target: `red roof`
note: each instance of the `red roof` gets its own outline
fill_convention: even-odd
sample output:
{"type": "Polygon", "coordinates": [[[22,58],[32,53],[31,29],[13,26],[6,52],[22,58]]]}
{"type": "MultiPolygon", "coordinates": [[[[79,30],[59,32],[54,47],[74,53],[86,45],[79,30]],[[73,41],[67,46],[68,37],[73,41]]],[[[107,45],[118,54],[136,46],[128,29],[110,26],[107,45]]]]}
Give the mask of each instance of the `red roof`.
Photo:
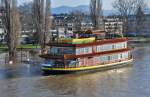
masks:
{"type": "Polygon", "coordinates": [[[105,34],[107,32],[100,30],[96,30],[91,33],[93,34],[105,34]]]}

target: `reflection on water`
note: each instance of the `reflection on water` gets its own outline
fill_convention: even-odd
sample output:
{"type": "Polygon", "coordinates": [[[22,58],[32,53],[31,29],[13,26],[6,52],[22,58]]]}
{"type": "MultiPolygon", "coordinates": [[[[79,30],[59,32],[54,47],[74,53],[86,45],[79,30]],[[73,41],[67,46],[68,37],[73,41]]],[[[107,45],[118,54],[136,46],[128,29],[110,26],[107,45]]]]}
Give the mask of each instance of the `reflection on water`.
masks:
{"type": "Polygon", "coordinates": [[[23,64],[25,65],[20,66],[16,69],[9,69],[7,70],[3,68],[0,69],[0,91],[1,97],[150,97],[150,84],[149,86],[150,78],[150,67],[149,62],[150,54],[150,50],[149,46],[144,48],[136,48],[134,52],[135,61],[133,66],[117,69],[95,73],[70,75],[60,75],[42,76],[39,67],[36,65],[29,65],[23,64]]]}

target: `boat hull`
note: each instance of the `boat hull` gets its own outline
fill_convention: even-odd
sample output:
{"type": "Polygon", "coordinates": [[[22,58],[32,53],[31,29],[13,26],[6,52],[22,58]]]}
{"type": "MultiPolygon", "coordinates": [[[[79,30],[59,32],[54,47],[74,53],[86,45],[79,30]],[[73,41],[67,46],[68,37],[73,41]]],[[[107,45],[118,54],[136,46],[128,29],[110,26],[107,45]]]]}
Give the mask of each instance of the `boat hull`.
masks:
{"type": "Polygon", "coordinates": [[[42,67],[42,71],[47,74],[67,74],[74,73],[89,72],[94,72],[107,70],[119,68],[126,66],[131,66],[133,61],[133,59],[129,59],[129,60],[119,62],[106,64],[102,65],[94,66],[85,67],[73,68],[56,68],[46,67],[42,67]]]}

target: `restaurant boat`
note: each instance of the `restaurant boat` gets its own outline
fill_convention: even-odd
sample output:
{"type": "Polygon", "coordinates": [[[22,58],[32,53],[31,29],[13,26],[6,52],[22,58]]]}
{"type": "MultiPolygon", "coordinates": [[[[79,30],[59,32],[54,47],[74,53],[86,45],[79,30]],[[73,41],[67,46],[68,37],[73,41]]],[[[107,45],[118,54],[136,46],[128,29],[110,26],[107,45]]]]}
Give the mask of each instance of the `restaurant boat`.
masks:
{"type": "Polygon", "coordinates": [[[92,71],[109,69],[125,66],[131,64],[131,63],[133,60],[131,53],[132,49],[128,48],[127,43],[128,43],[128,39],[123,37],[112,38],[102,39],[98,39],[92,35],[87,36],[89,37],[71,38],[62,38],[57,40],[57,42],[49,43],[46,45],[50,48],[48,49],[50,50],[39,56],[45,59],[45,61],[42,65],[42,70],[47,73],[72,73],[82,71],[92,71]]]}

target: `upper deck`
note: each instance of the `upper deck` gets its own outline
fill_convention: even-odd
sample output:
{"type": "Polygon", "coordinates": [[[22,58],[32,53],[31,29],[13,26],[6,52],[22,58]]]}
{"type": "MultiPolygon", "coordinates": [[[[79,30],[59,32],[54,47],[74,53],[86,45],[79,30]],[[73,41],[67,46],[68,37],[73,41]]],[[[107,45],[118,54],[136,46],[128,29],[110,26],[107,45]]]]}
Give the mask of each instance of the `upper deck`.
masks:
{"type": "Polygon", "coordinates": [[[126,38],[122,38],[110,39],[96,40],[94,39],[96,38],[85,38],[81,39],[75,39],[71,40],[72,42],[65,41],[51,42],[47,44],[49,46],[54,47],[52,46],[57,47],[85,47],[94,46],[106,44],[109,44],[122,42],[126,42],[129,40],[126,38]]]}
{"type": "Polygon", "coordinates": [[[48,50],[45,54],[44,53],[42,57],[47,58],[54,58],[58,59],[62,58],[63,59],[68,58],[66,59],[73,58],[79,58],[83,56],[83,57],[90,56],[98,56],[104,54],[117,53],[131,51],[129,50],[127,45],[128,39],[122,36],[124,35],[117,33],[116,34],[114,33],[112,37],[111,34],[110,34],[104,31],[96,31],[96,33],[91,32],[86,33],[74,34],[73,36],[69,37],[68,38],[66,34],[66,37],[62,38],[58,38],[54,39],[56,41],[50,42],[46,45],[50,48],[48,50]]]}
{"type": "Polygon", "coordinates": [[[63,59],[67,58],[67,59],[71,58],[82,57],[86,57],[87,55],[92,56],[104,54],[117,53],[129,51],[131,49],[128,49],[127,45],[128,39],[126,38],[107,39],[101,40],[95,40],[94,38],[85,38],[83,39],[71,40],[71,42],[69,41],[70,42],[66,41],[60,42],[55,43],[57,42],[50,43],[48,44],[49,48],[48,52],[41,56],[41,57],[48,58],[52,58],[57,59],[62,58],[60,59],[65,58],[63,59]],[[88,39],[88,43],[86,40],[88,39]]]}

